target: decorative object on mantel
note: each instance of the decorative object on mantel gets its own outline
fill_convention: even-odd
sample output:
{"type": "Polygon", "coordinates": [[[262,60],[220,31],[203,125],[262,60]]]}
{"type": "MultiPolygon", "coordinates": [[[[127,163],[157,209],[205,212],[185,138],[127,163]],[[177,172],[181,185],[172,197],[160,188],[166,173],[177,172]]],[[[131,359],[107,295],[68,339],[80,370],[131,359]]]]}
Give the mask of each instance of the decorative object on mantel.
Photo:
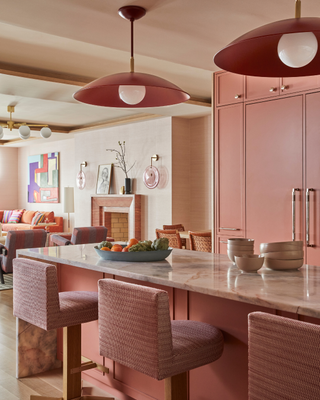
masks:
{"type": "Polygon", "coordinates": [[[64,190],[64,212],[67,213],[68,213],[68,232],[71,232],[70,219],[70,213],[73,213],[74,211],[74,188],[72,187],[65,187],[64,190]]]}
{"type": "Polygon", "coordinates": [[[80,190],[83,190],[85,186],[86,182],[86,178],[85,174],[82,170],[82,167],[87,167],[88,163],[85,161],[81,163],[80,164],[80,171],[78,172],[76,180],[77,186],[80,190]]]}
{"type": "Polygon", "coordinates": [[[156,154],[151,157],[151,165],[147,167],[143,174],[143,179],[144,183],[147,188],[152,189],[156,187],[159,183],[160,179],[160,175],[158,170],[156,167],[152,166],[152,160],[158,161],[159,157],[157,154],[156,154]]]}
{"type": "Polygon", "coordinates": [[[125,187],[123,186],[121,186],[119,193],[119,194],[123,194],[121,195],[125,194],[125,187]]]}
{"type": "Polygon", "coordinates": [[[28,203],[59,203],[59,152],[53,152],[51,153],[29,156],[28,157],[28,203]]]}
{"type": "Polygon", "coordinates": [[[73,96],[76,100],[85,103],[99,106],[125,108],[136,108],[155,107],[171,105],[181,103],[190,99],[189,94],[185,92],[177,86],[170,82],[154,75],[134,72],[133,39],[133,25],[134,21],[140,19],[146,14],[146,10],[142,7],[132,5],[128,5],[120,8],[118,12],[120,16],[131,22],[131,47],[130,72],[119,73],[100,78],[86,85],[76,92],[73,96]]]}
{"type": "Polygon", "coordinates": [[[318,45],[320,38],[320,18],[316,17],[301,18],[301,0],[296,0],[295,5],[295,18],[283,20],[265,25],[251,31],[243,35],[218,52],[214,57],[214,61],[216,65],[225,70],[235,73],[244,75],[266,77],[291,77],[317,75],[319,74],[320,53],[318,50],[318,45]]]}
{"type": "Polygon", "coordinates": [[[105,164],[103,165],[99,165],[98,170],[97,182],[96,189],[96,193],[99,194],[109,194],[110,190],[111,181],[112,175],[112,170],[113,164],[105,164]]]}
{"type": "Polygon", "coordinates": [[[8,105],[7,110],[10,114],[10,120],[5,123],[0,123],[0,139],[2,139],[4,135],[3,128],[8,128],[11,133],[12,129],[19,129],[19,134],[20,138],[25,140],[29,138],[30,136],[30,127],[43,127],[40,131],[40,135],[44,138],[46,139],[50,137],[52,132],[48,125],[44,124],[37,124],[21,123],[17,123],[12,120],[12,114],[15,110],[15,106],[9,106],[8,105]]]}
{"type": "Polygon", "coordinates": [[[135,163],[135,162],[128,168],[125,156],[126,156],[126,154],[125,141],[121,142],[119,141],[118,143],[120,147],[120,151],[113,149],[106,149],[106,151],[116,152],[116,157],[117,163],[114,164],[115,167],[122,169],[122,170],[125,174],[125,194],[131,194],[131,180],[128,176],[128,172],[132,169],[135,163]]]}

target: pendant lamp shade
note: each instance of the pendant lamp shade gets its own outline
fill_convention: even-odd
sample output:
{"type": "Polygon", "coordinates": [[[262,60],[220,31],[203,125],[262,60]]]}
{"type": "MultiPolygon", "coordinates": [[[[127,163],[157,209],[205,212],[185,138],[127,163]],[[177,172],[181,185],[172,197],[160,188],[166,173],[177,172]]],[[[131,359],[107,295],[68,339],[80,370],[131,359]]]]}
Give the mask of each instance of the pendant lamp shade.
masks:
{"type": "Polygon", "coordinates": [[[77,101],[93,105],[100,106],[122,108],[141,108],[156,107],[172,105],[184,102],[190,99],[190,95],[179,88],[179,87],[164,79],[150,74],[140,73],[134,71],[133,45],[133,25],[134,21],[141,18],[146,14],[146,10],[139,6],[125,6],[119,9],[119,15],[131,22],[131,47],[130,72],[125,72],[107,76],[98,79],[88,84],[76,92],[73,96],[77,101]]]}
{"type": "Polygon", "coordinates": [[[125,108],[133,108],[156,107],[177,104],[186,101],[191,97],[188,94],[172,83],[166,80],[156,76],[148,74],[135,72],[126,72],[107,76],[98,79],[86,85],[74,94],[74,98],[79,101],[85,103],[98,106],[125,108]],[[145,86],[145,95],[141,102],[137,104],[127,104],[120,98],[119,91],[119,86],[125,85],[136,86],[145,86]]]}
{"type": "Polygon", "coordinates": [[[289,34],[311,32],[319,44],[320,38],[320,18],[311,18],[296,18],[278,21],[270,24],[265,25],[249,32],[232,42],[214,56],[214,61],[217,66],[225,70],[239,74],[252,76],[273,77],[294,77],[320,74],[320,53],[318,50],[310,62],[304,66],[300,67],[291,67],[285,64],[280,58],[278,52],[278,44],[283,35],[289,34]]]}

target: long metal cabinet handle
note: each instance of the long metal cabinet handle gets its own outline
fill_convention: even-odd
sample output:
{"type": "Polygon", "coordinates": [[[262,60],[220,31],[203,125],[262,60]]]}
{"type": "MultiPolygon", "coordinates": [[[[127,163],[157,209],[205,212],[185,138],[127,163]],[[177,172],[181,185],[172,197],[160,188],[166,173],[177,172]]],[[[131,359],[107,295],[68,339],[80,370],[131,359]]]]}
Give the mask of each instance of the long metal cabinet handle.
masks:
{"type": "Polygon", "coordinates": [[[295,241],[296,237],[295,227],[296,213],[296,207],[295,203],[296,197],[296,192],[300,191],[300,189],[298,188],[293,188],[292,191],[292,241],[295,241]]]}
{"type": "Polygon", "coordinates": [[[233,228],[223,227],[219,227],[220,230],[224,230],[237,231],[241,229],[238,228],[233,228]]]}
{"type": "Polygon", "coordinates": [[[311,188],[307,188],[306,191],[306,243],[307,247],[313,247],[315,246],[309,243],[310,239],[310,200],[309,196],[310,197],[309,193],[312,191],[314,191],[315,190],[311,188]]]}

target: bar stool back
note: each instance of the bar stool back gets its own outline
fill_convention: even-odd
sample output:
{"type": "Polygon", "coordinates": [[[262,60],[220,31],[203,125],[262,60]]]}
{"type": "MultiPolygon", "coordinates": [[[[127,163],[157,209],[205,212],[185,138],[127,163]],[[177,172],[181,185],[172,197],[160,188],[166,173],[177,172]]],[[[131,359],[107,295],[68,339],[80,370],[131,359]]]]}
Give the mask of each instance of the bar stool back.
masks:
{"type": "Polygon", "coordinates": [[[182,249],[182,244],[180,235],[178,231],[176,230],[166,230],[156,229],[156,235],[157,239],[162,238],[168,238],[169,242],[169,247],[182,249]]]}
{"type": "Polygon", "coordinates": [[[249,315],[249,400],[320,400],[319,366],[320,362],[320,326],[261,312],[254,312],[249,315]]]}
{"type": "Polygon", "coordinates": [[[212,237],[211,232],[194,232],[190,231],[188,232],[190,243],[190,250],[200,251],[205,252],[212,252],[212,237]]]}
{"type": "Polygon", "coordinates": [[[224,342],[222,332],[215,327],[205,323],[185,320],[170,321],[168,292],[161,290],[109,279],[101,279],[99,283],[99,332],[100,354],[121,364],[159,380],[165,379],[165,400],[180,400],[187,399],[187,371],[212,362],[216,360],[222,355],[224,342]]]}
{"type": "MultiPolygon", "coordinates": [[[[81,396],[81,324],[98,319],[98,293],[82,291],[64,292],[58,292],[57,271],[54,265],[22,258],[15,258],[13,262],[13,274],[14,278],[13,293],[13,315],[29,323],[45,330],[63,328],[63,400],[80,399],[90,398],[92,400],[97,397],[81,396]]],[[[49,400],[54,398],[31,395],[30,400],[43,399],[49,400]]],[[[96,363],[91,363],[90,367],[97,367],[96,363]]],[[[102,398],[111,400],[110,398],[102,398]]]]}

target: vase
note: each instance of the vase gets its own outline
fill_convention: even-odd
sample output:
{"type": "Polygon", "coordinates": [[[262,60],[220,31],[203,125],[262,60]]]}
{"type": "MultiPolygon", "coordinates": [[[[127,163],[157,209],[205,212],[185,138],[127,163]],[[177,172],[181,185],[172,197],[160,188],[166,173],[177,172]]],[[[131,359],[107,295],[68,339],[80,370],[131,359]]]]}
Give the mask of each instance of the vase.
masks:
{"type": "Polygon", "coordinates": [[[125,178],[125,194],[131,194],[131,178],[125,178]]]}

